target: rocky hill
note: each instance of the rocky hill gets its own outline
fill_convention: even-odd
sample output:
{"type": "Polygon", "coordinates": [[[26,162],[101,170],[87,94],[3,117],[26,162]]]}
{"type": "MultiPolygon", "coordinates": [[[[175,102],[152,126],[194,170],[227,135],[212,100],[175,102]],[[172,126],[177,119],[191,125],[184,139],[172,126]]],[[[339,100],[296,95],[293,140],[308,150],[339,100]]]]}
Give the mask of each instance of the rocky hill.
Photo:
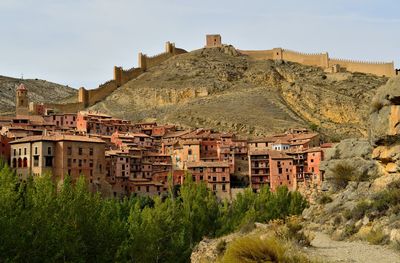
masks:
{"type": "Polygon", "coordinates": [[[44,80],[34,79],[18,79],[2,76],[0,76],[0,115],[9,115],[15,113],[15,96],[16,86],[22,83],[28,88],[29,92],[28,96],[31,101],[36,102],[65,102],[71,100],[75,100],[77,96],[77,90],[66,86],[50,82],[44,80]]]}
{"type": "Polygon", "coordinates": [[[387,78],[357,73],[346,73],[328,74],[319,68],[281,61],[255,61],[244,55],[240,54],[231,45],[218,48],[201,49],[173,57],[158,66],[152,68],[137,78],[120,87],[103,101],[91,107],[112,115],[137,121],[149,119],[156,120],[161,123],[172,123],[186,127],[202,127],[235,132],[252,138],[282,131],[292,127],[306,126],[319,127],[322,132],[338,138],[353,136],[367,136],[367,119],[370,102],[375,93],[376,88],[386,83],[387,78]]]}

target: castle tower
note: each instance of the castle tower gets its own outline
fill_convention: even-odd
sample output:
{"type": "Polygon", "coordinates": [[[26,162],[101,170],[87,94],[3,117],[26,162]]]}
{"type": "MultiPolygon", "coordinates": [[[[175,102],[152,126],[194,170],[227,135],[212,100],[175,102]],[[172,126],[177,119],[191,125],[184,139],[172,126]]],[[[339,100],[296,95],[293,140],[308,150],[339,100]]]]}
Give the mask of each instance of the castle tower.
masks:
{"type": "Polygon", "coordinates": [[[87,91],[84,87],[80,87],[78,93],[78,101],[79,103],[83,103],[83,106],[86,107],[89,105],[89,96],[88,89],[87,91]]]}
{"type": "Polygon", "coordinates": [[[20,84],[16,90],[16,115],[29,115],[29,106],[28,91],[24,85],[25,84],[20,84]]]}
{"type": "Polygon", "coordinates": [[[212,34],[214,35],[206,35],[206,48],[214,47],[218,47],[222,45],[221,39],[221,35],[217,34],[212,34]]]}

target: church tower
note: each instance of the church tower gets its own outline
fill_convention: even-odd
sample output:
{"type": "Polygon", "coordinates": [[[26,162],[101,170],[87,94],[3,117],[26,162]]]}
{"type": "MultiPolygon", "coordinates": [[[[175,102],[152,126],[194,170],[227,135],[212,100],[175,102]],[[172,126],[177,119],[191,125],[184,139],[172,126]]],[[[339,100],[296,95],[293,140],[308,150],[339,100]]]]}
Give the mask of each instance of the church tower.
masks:
{"type": "Polygon", "coordinates": [[[24,116],[29,115],[29,108],[28,91],[24,85],[25,84],[20,84],[17,89],[16,92],[16,114],[17,116],[20,115],[24,116]]]}

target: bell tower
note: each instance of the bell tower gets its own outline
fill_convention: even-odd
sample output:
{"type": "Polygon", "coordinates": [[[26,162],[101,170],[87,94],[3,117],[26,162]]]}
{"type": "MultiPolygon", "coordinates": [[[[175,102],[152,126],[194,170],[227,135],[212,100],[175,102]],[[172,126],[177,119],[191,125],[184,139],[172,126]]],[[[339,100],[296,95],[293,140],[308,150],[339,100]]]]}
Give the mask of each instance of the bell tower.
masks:
{"type": "Polygon", "coordinates": [[[24,85],[25,84],[20,84],[16,90],[16,115],[29,115],[29,100],[27,94],[28,96],[28,91],[24,85]]]}

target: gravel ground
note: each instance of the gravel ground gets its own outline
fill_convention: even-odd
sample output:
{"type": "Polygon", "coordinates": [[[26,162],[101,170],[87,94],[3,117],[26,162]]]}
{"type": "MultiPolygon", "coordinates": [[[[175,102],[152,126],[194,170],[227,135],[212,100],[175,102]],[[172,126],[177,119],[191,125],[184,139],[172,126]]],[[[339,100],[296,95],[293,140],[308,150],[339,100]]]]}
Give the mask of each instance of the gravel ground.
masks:
{"type": "Polygon", "coordinates": [[[372,245],[359,241],[352,242],[340,241],[334,241],[327,235],[316,231],[315,238],[311,244],[314,247],[306,250],[306,253],[328,262],[344,262],[377,263],[400,263],[400,252],[397,252],[387,247],[376,245],[372,245]]]}

